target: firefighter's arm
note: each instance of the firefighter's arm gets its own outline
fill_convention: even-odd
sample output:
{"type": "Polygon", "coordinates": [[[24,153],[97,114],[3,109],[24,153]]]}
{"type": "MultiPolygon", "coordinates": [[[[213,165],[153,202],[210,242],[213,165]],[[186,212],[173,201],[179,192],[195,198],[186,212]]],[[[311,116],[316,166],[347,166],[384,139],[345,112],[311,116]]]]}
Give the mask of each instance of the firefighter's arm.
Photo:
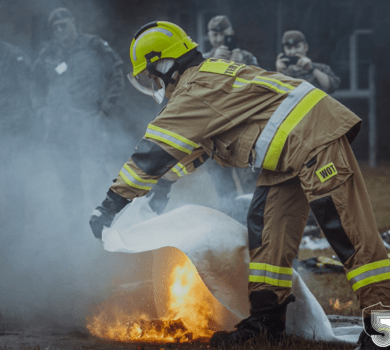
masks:
{"type": "Polygon", "coordinates": [[[102,237],[103,226],[109,227],[117,214],[129,203],[135,198],[143,196],[150,192],[154,186],[156,186],[160,178],[176,164],[177,160],[156,143],[146,139],[141,139],[129,161],[125,163],[120,171],[118,176],[107,193],[106,199],[93,212],[90,221],[91,228],[95,237],[101,239],[102,237]]]}
{"type": "Polygon", "coordinates": [[[190,155],[184,158],[179,162],[170,170],[166,173],[146,196],[152,196],[151,200],[148,202],[152,210],[158,214],[161,214],[167,206],[170,196],[171,187],[178,179],[195,172],[197,168],[203,164],[209,157],[202,148],[198,148],[190,155]]]}
{"type": "Polygon", "coordinates": [[[143,139],[139,143],[129,161],[125,163],[116,180],[109,190],[110,200],[114,198],[118,205],[112,205],[106,208],[96,208],[97,212],[92,215],[90,224],[96,238],[101,238],[103,226],[109,226],[118,212],[123,208],[124,200],[129,200],[146,195],[157,185],[159,179],[177,164],[187,157],[192,155],[200,146],[199,144],[210,121],[210,108],[191,95],[184,92],[182,94],[176,93],[177,99],[172,97],[167,106],[153,122],[149,124],[143,139]]]}
{"type": "Polygon", "coordinates": [[[209,157],[203,149],[204,148],[198,147],[200,148],[195,149],[192,154],[185,157],[179,162],[169,171],[163,176],[163,178],[172,182],[176,181],[180,178],[190,174],[194,173],[198,167],[205,163],[205,162],[209,157]]]}

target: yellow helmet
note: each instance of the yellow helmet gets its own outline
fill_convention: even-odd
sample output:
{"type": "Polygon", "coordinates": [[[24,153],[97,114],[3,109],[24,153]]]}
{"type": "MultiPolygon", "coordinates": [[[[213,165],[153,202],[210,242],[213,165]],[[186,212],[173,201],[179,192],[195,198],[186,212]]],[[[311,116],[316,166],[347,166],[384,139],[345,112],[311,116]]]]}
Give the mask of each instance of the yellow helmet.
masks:
{"type": "Polygon", "coordinates": [[[130,48],[130,59],[133,66],[132,76],[135,77],[147,68],[147,63],[149,62],[153,63],[160,59],[167,58],[177,59],[198,46],[185,32],[183,29],[173,23],[161,21],[152,22],[140,28],[134,36],[130,48]]]}

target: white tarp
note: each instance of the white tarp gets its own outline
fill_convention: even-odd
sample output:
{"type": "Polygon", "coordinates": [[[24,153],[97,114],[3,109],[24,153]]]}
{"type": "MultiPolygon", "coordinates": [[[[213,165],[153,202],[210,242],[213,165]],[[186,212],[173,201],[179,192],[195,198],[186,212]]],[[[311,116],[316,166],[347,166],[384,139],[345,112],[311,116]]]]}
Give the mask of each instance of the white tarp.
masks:
{"type": "MultiPolygon", "coordinates": [[[[249,257],[247,245],[247,231],[245,227],[236,221],[218,211],[198,205],[187,205],[160,216],[154,214],[147,203],[148,199],[143,197],[136,200],[123,211],[114,223],[113,227],[103,231],[103,242],[105,251],[136,253],[154,250],[164,247],[174,247],[185,253],[195,266],[204,283],[219,302],[239,318],[246,318],[249,314],[249,308],[247,292],[249,257]]],[[[321,306],[294,269],[293,280],[293,292],[296,297],[296,302],[289,304],[287,315],[287,333],[302,336],[306,338],[326,341],[356,343],[362,327],[357,326],[332,329],[331,325],[321,306]]]]}

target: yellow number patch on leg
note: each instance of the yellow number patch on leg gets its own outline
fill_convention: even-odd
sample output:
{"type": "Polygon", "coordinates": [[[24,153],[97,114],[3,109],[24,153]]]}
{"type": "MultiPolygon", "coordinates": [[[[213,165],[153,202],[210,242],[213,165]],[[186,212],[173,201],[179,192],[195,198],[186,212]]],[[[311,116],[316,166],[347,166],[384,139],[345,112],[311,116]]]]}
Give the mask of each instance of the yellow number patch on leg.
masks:
{"type": "Polygon", "coordinates": [[[337,175],[338,173],[333,163],[330,163],[328,164],[316,171],[316,174],[319,178],[321,182],[322,183],[337,175]]]}

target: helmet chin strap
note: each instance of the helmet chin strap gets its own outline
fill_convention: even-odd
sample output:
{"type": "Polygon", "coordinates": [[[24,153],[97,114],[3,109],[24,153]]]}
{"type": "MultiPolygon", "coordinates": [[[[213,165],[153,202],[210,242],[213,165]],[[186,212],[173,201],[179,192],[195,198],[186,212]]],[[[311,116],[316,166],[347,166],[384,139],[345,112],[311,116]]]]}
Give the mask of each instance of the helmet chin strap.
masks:
{"type": "Polygon", "coordinates": [[[198,51],[194,49],[182,56],[176,59],[172,67],[165,73],[160,72],[156,67],[156,65],[159,61],[154,62],[150,62],[148,59],[146,67],[149,73],[158,77],[162,79],[166,87],[170,84],[174,84],[177,82],[172,77],[175,71],[179,71],[179,74],[182,74],[185,70],[190,62],[194,60],[197,55],[198,51]]]}

